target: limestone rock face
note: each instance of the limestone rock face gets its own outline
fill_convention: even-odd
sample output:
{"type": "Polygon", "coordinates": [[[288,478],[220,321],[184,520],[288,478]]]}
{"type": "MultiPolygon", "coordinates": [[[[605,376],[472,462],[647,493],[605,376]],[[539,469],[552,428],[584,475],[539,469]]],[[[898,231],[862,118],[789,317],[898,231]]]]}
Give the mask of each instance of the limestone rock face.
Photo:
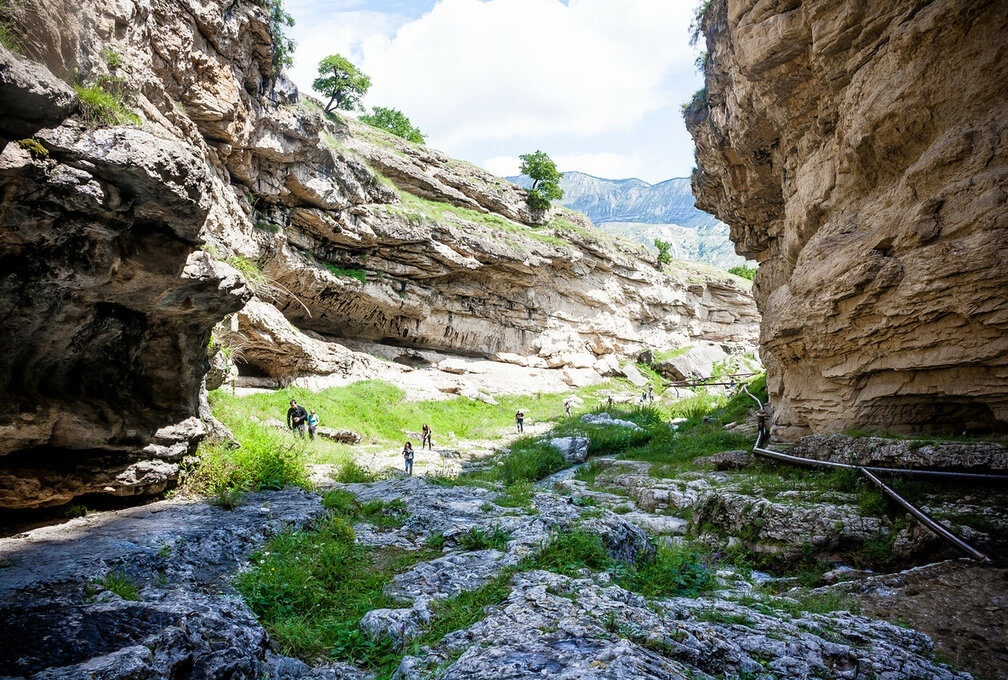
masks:
{"type": "MultiPolygon", "coordinates": [[[[470,165],[321,110],[274,70],[269,15],[260,2],[146,0],[79,4],[25,0],[10,11],[19,54],[0,50],[0,290],[0,394],[10,406],[0,414],[0,506],[31,507],[67,502],[79,493],[152,493],[174,482],[182,456],[193,451],[207,425],[198,419],[212,327],[216,347],[231,346],[237,371],[275,384],[323,387],[351,375],[377,377],[381,365],[347,349],[339,341],[368,340],[414,348],[487,356],[501,353],[569,372],[568,384],[586,384],[619,370],[619,358],[646,348],[669,350],[697,339],[747,345],[755,340],[758,316],[749,290],[734,278],[701,268],[658,269],[644,249],[597,236],[583,216],[559,211],[529,212],[522,190],[470,165]],[[80,100],[97,89],[122,98],[124,112],[97,114],[80,100]]],[[[233,367],[220,361],[207,384],[221,385],[233,367]]]]}
{"type": "Polygon", "coordinates": [[[753,288],[763,316],[761,347],[779,437],[868,426],[897,430],[983,431],[1008,429],[1008,201],[1008,64],[1003,41],[1008,27],[1008,2],[891,2],[714,0],[702,21],[709,55],[705,100],[698,98],[685,117],[697,145],[697,171],[692,179],[699,206],[727,222],[739,253],[761,262],[753,288]]]}

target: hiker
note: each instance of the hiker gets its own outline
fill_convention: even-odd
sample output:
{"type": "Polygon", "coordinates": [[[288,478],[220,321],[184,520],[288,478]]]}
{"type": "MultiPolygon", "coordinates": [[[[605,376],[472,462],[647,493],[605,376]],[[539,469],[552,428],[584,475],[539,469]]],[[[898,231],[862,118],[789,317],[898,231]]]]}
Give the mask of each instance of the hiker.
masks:
{"type": "Polygon", "coordinates": [[[568,400],[564,402],[565,412],[567,416],[571,416],[571,404],[570,400],[568,400]]]}
{"type": "Polygon", "coordinates": [[[523,433],[523,429],[524,413],[520,410],[518,410],[515,415],[515,419],[517,427],[517,431],[520,433],[523,433]]]}
{"type": "Polygon", "coordinates": [[[319,418],[314,410],[310,410],[309,414],[306,421],[308,427],[309,439],[314,440],[317,427],[319,422],[319,418]]]}
{"type": "Polygon", "coordinates": [[[648,394],[647,394],[649,403],[653,403],[654,401],[654,391],[653,386],[649,386],[648,390],[648,394]]]}
{"type": "Polygon", "coordinates": [[[407,474],[412,475],[413,467],[414,453],[411,441],[406,441],[402,454],[405,462],[405,470],[407,474]]]}
{"type": "Polygon", "coordinates": [[[287,412],[287,427],[300,436],[304,438],[305,434],[306,422],[308,415],[307,411],[301,406],[297,404],[296,400],[290,399],[290,407],[287,412]]]}
{"type": "Polygon", "coordinates": [[[611,394],[609,395],[608,396],[608,408],[610,408],[610,410],[613,406],[613,398],[611,394]]]}
{"type": "Polygon", "coordinates": [[[426,444],[432,450],[433,446],[432,441],[432,431],[428,424],[424,423],[422,429],[422,450],[426,444]]]}

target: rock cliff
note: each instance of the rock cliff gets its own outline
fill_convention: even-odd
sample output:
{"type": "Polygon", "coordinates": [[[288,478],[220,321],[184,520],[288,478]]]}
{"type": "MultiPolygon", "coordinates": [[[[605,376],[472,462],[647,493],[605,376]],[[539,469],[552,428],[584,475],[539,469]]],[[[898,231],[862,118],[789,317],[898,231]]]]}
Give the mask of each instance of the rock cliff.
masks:
{"type": "Polygon", "coordinates": [[[256,2],[138,0],[133,2],[46,3],[28,0],[2,8],[18,50],[0,49],[0,175],[2,360],[0,394],[10,406],[0,416],[0,508],[57,505],[85,493],[150,494],[170,486],[206,429],[199,398],[214,347],[229,347],[241,373],[276,384],[374,374],[380,363],[340,345],[341,339],[365,339],[425,349],[494,356],[529,366],[567,367],[596,375],[618,368],[618,357],[646,348],[669,349],[700,339],[747,346],[754,341],[758,318],[750,293],[739,280],[699,268],[657,269],[646,251],[599,235],[574,213],[530,214],[522,189],[464,163],[322,111],[275,71],[269,12],[256,2]]]}
{"type": "Polygon", "coordinates": [[[712,0],[702,19],[707,45],[706,87],[685,114],[698,149],[693,183],[699,206],[727,222],[740,253],[761,263],[753,288],[763,316],[760,353],[767,367],[777,435],[785,438],[862,427],[904,431],[976,432],[1008,429],[1008,201],[1008,59],[1004,39],[1008,26],[1008,3],[1003,1],[859,2],[840,0],[794,1],[712,0]]]}

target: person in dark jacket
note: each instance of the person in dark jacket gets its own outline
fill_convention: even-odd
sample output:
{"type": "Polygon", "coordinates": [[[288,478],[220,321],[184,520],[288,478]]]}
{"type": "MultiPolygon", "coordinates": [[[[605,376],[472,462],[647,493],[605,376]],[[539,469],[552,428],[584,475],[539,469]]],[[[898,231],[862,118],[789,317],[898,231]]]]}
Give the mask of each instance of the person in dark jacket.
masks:
{"type": "Polygon", "coordinates": [[[302,406],[298,405],[294,399],[290,399],[290,407],[287,413],[287,427],[300,436],[304,438],[307,424],[308,413],[302,406]]]}

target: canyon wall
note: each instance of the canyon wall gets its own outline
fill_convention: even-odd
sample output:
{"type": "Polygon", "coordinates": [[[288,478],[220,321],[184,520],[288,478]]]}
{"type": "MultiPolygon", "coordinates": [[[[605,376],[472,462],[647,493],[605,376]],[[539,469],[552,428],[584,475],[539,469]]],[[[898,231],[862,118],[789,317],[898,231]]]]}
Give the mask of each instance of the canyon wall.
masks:
{"type": "Polygon", "coordinates": [[[1008,430],[1008,30],[1008,1],[712,0],[701,21],[707,44],[706,86],[684,114],[697,146],[693,183],[698,205],[728,223],[738,252],[761,263],[753,287],[763,318],[760,340],[777,435],[784,438],[856,428],[967,433],[1008,430]]]}
{"type": "Polygon", "coordinates": [[[229,347],[242,373],[278,386],[310,378],[372,377],[382,364],[339,343],[351,339],[506,358],[517,363],[611,374],[623,358],[643,349],[670,349],[703,339],[751,350],[759,324],[755,305],[744,281],[704,267],[659,268],[646,250],[597,234],[583,216],[561,211],[530,214],[523,190],[468,164],[323,110],[276,72],[269,13],[258,2],[139,0],[69,3],[26,0],[1,9],[17,43],[14,52],[0,47],[0,243],[1,393],[9,407],[0,414],[0,508],[58,505],[85,493],[151,494],[172,485],[210,423],[201,391],[219,384],[220,372],[203,385],[214,348],[229,347]]]}

